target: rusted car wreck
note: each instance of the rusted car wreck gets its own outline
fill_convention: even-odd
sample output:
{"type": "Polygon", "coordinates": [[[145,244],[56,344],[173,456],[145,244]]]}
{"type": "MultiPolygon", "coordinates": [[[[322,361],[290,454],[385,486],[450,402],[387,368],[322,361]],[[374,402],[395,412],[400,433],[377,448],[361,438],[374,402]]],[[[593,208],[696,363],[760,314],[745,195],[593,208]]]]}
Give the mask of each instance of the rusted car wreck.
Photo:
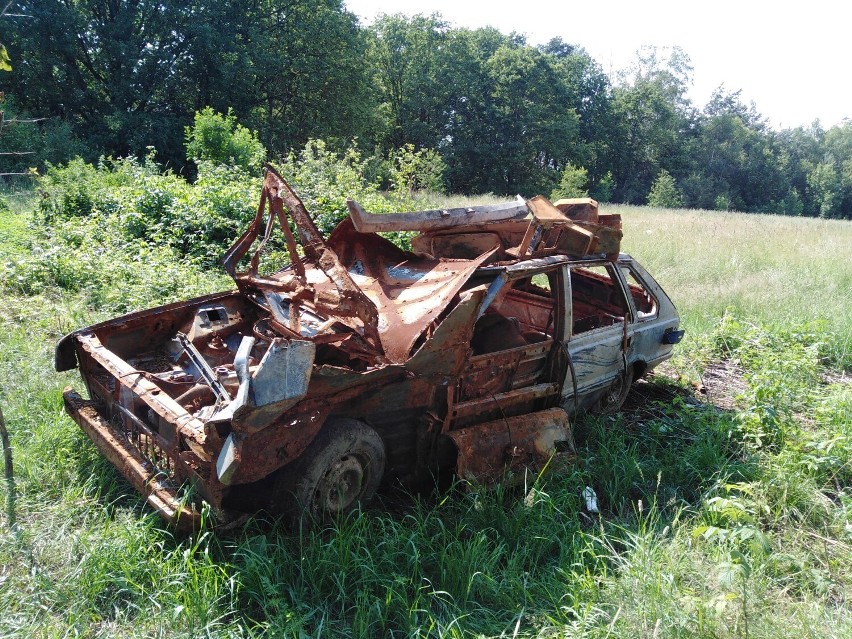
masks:
{"type": "Polygon", "coordinates": [[[62,339],[55,350],[57,371],[79,367],[89,400],[68,387],[64,394],[66,409],[98,447],[159,513],[183,529],[198,525],[198,496],[224,518],[260,509],[325,517],[349,510],[372,495],[381,482],[411,482],[450,471],[472,482],[486,482],[574,454],[568,414],[581,407],[612,412],[620,407],[632,382],[668,357],[682,334],[673,304],[652,277],[628,255],[619,254],[620,218],[599,214],[592,199],[551,202],[541,197],[493,206],[372,216],[350,201],[350,214],[324,239],[296,194],[274,170],[268,167],[256,218],[223,258],[237,289],[128,315],[76,331],[62,339]],[[379,232],[413,230],[412,252],[400,250],[379,232]],[[265,257],[272,246],[289,254],[289,264],[265,274],[265,257]]]}

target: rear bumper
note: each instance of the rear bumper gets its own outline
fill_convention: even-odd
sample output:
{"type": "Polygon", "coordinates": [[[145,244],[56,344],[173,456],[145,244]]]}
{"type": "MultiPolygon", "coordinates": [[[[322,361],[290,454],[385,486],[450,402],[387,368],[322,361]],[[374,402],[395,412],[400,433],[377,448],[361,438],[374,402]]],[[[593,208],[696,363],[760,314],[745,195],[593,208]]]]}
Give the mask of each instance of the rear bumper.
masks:
{"type": "Polygon", "coordinates": [[[150,464],[128,440],[110,426],[108,419],[99,412],[97,402],[85,400],[72,388],[68,387],[62,392],[66,410],[96,445],[99,450],[146,499],[147,503],[155,509],[161,516],[178,529],[188,531],[200,529],[201,514],[190,505],[186,504],[179,498],[176,488],[170,485],[167,479],[150,464]]]}

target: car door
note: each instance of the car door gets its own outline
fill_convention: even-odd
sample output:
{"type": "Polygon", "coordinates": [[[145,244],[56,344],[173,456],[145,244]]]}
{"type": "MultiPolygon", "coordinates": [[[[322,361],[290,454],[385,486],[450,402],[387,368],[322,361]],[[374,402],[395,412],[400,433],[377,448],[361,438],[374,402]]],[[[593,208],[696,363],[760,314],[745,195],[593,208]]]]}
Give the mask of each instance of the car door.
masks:
{"type": "Polygon", "coordinates": [[[565,350],[569,360],[562,392],[562,406],[568,410],[580,407],[589,408],[603,392],[610,388],[617,379],[623,377],[625,366],[625,346],[632,337],[631,322],[631,308],[627,302],[621,278],[613,263],[584,263],[567,265],[569,288],[569,296],[565,311],[567,316],[565,350]]]}
{"type": "Polygon", "coordinates": [[[633,318],[628,330],[626,361],[631,366],[636,365],[642,371],[671,356],[673,340],[666,339],[666,333],[678,329],[679,321],[677,313],[671,301],[656,281],[638,263],[631,259],[619,261],[618,266],[633,318]]]}

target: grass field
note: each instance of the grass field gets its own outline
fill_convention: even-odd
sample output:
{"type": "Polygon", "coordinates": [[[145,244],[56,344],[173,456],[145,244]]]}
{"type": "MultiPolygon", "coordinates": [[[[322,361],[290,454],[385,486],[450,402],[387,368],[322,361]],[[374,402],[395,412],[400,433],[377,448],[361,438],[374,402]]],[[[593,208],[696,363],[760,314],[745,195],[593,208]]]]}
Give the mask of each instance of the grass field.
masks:
{"type": "MultiPolygon", "coordinates": [[[[849,382],[852,266],[852,223],[729,213],[608,207],[624,216],[625,247],[659,279],[681,311],[688,334],[667,373],[637,387],[627,412],[615,418],[580,417],[574,424],[582,461],[569,473],[544,477],[520,489],[499,488],[479,493],[458,489],[439,495],[385,495],[369,510],[320,530],[287,531],[275,522],[253,519],[237,530],[176,537],[148,509],[63,412],[60,389],[78,378],[52,371],[52,347],[63,333],[94,321],[121,302],[101,291],[116,280],[98,280],[86,263],[105,269],[103,258],[73,245],[45,246],[30,225],[31,198],[21,197],[0,215],[0,350],[0,400],[14,448],[16,503],[0,517],[0,637],[759,637],[852,637],[852,387],[849,382]],[[581,491],[591,485],[600,497],[601,515],[586,513],[581,491]],[[93,277],[91,285],[69,285],[67,273],[93,277]],[[28,276],[32,263],[46,269],[36,279],[28,276]]],[[[222,285],[223,279],[180,266],[168,272],[164,256],[130,265],[150,275],[118,285],[132,305],[154,303],[222,285]]],[[[108,263],[124,279],[129,271],[115,253],[108,263]]]]}
{"type": "Polygon", "coordinates": [[[710,330],[726,310],[774,326],[784,327],[794,323],[817,322],[831,334],[832,358],[846,368],[852,367],[852,229],[847,221],[816,219],[714,211],[672,210],[617,205],[606,207],[607,211],[622,214],[625,235],[622,248],[642,261],[659,280],[676,302],[690,329],[699,332],[710,330]]]}

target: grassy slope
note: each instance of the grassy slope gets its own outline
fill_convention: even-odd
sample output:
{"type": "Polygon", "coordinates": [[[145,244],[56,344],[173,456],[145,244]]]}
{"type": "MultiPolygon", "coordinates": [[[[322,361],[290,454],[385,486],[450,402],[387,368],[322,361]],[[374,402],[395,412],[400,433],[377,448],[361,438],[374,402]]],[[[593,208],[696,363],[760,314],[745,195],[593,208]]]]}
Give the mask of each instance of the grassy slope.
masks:
{"type": "MultiPolygon", "coordinates": [[[[583,461],[573,472],[545,480],[530,491],[454,492],[439,501],[416,500],[387,514],[380,508],[321,532],[290,533],[258,521],[235,533],[176,539],[142,505],[62,411],[59,390],[75,376],[54,374],[51,364],[52,346],[62,333],[97,315],[82,305],[83,294],[50,289],[31,297],[1,292],[0,396],[15,448],[18,531],[9,530],[6,513],[0,521],[0,636],[409,636],[852,637],[852,500],[848,454],[852,437],[849,384],[824,385],[813,334],[788,340],[734,321],[719,329],[718,316],[730,305],[748,319],[770,319],[786,330],[794,323],[824,316],[839,336],[830,342],[836,360],[848,360],[849,320],[848,298],[851,225],[734,214],[618,208],[625,218],[626,247],[654,272],[679,305],[691,334],[679,361],[685,370],[707,358],[730,355],[745,372],[748,389],[735,413],[675,400],[641,409],[632,420],[584,419],[576,424],[583,461]],[[581,489],[592,484],[601,498],[602,519],[582,513],[581,489]]],[[[28,252],[26,218],[19,212],[0,215],[0,263],[28,252]]]]}

